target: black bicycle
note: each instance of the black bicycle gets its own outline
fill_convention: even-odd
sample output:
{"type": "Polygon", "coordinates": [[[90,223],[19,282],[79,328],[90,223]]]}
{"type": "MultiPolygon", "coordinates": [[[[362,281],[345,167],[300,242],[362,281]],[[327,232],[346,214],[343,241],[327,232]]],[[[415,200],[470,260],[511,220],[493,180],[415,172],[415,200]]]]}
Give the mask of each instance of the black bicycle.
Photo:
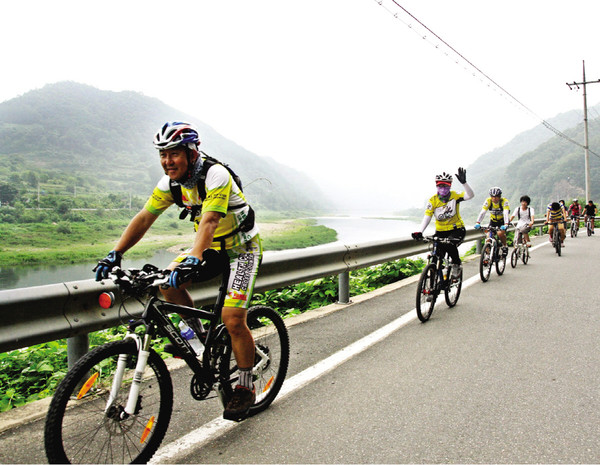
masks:
{"type": "Polygon", "coordinates": [[[485,240],[480,257],[480,277],[483,282],[487,282],[490,278],[492,266],[495,264],[497,274],[501,276],[504,272],[506,265],[506,256],[501,253],[496,236],[497,232],[500,228],[489,226],[484,229],[485,240]]]}
{"type": "Polygon", "coordinates": [[[448,238],[440,238],[436,236],[424,236],[423,240],[430,243],[430,253],[428,256],[428,263],[422,272],[417,288],[416,303],[416,310],[418,318],[422,322],[428,321],[433,311],[438,295],[443,291],[446,302],[449,307],[454,307],[457,303],[461,292],[463,277],[462,268],[457,278],[452,278],[452,265],[449,260],[447,253],[439,251],[439,244],[452,244],[457,245],[461,243],[462,239],[448,238]]]}
{"type": "Polygon", "coordinates": [[[560,223],[564,223],[563,221],[560,221],[556,222],[550,222],[546,224],[550,225],[554,225],[553,232],[551,240],[552,240],[552,244],[555,250],[559,257],[561,256],[562,246],[562,242],[560,236],[560,231],[558,226],[560,223]]]}
{"type": "MultiPolygon", "coordinates": [[[[145,463],[154,455],[165,436],[173,408],[173,391],[171,378],[165,362],[151,347],[158,335],[167,337],[194,374],[190,386],[192,397],[197,400],[206,399],[214,390],[224,406],[228,403],[239,377],[228,331],[220,319],[227,287],[229,267],[224,269],[216,303],[211,311],[176,305],[157,298],[158,288],[167,284],[170,272],[161,270],[151,265],[146,265],[141,269],[113,269],[110,276],[120,289],[123,309],[126,301],[131,298],[145,305],[142,317],[130,321],[125,339],[96,347],[78,361],[59,385],[50,405],[45,424],[45,447],[49,463],[145,463]],[[181,336],[168,315],[174,313],[182,314],[204,344],[202,355],[197,356],[188,341],[181,336]]],[[[286,376],[290,353],[288,333],[281,316],[268,306],[255,306],[248,310],[247,323],[252,332],[256,348],[253,375],[257,398],[248,415],[255,414],[267,408],[278,394],[286,376]]]]}

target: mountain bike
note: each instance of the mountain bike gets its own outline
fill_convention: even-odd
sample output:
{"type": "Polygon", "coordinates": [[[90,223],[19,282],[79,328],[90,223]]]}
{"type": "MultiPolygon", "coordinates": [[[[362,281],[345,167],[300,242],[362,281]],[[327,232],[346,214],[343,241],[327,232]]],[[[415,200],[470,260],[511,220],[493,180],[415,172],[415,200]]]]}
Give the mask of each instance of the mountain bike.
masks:
{"type": "Polygon", "coordinates": [[[570,234],[572,238],[576,237],[579,229],[579,225],[580,217],[578,216],[573,215],[571,218],[570,234]]]}
{"type": "MultiPolygon", "coordinates": [[[[129,298],[145,305],[141,317],[129,321],[127,332],[123,340],[104,344],[93,349],[77,362],[59,385],[50,405],[45,424],[45,447],[49,463],[145,463],[154,455],[166,433],[173,408],[173,388],[170,374],[165,363],[152,347],[156,336],[166,336],[193,373],[190,389],[193,399],[204,400],[214,391],[225,406],[236,387],[239,376],[228,332],[221,320],[221,313],[227,289],[229,266],[224,269],[216,303],[211,310],[196,309],[162,301],[157,296],[158,288],[168,282],[170,272],[146,264],[142,269],[113,269],[110,276],[118,286],[122,297],[121,310],[129,298]],[[199,357],[176,328],[168,315],[175,313],[182,315],[204,344],[204,350],[199,357]]],[[[247,321],[255,342],[255,361],[253,375],[257,398],[248,415],[255,414],[267,408],[276,397],[286,376],[290,353],[288,333],[281,316],[268,306],[255,306],[248,310],[247,321]]],[[[111,295],[103,294],[104,298],[113,299],[111,295]]]]}
{"type": "Polygon", "coordinates": [[[520,258],[522,260],[523,264],[527,264],[530,257],[529,248],[523,239],[523,233],[517,229],[515,232],[514,248],[511,255],[511,264],[512,268],[515,268],[520,258]]]}
{"type": "Polygon", "coordinates": [[[560,236],[560,231],[558,225],[562,223],[564,223],[564,221],[558,221],[556,222],[549,222],[546,224],[550,225],[554,225],[553,231],[551,239],[551,242],[555,250],[559,257],[561,256],[562,246],[562,242],[560,236]]]}
{"type": "Polygon", "coordinates": [[[428,321],[433,311],[438,296],[443,290],[446,303],[449,307],[454,307],[458,301],[462,287],[463,275],[461,268],[458,278],[453,279],[452,276],[451,264],[446,252],[439,251],[439,244],[452,244],[457,245],[461,243],[463,239],[449,238],[440,238],[436,236],[424,236],[423,241],[430,243],[430,253],[428,256],[428,263],[422,273],[418,283],[416,299],[416,310],[418,318],[422,322],[428,321]]]}
{"type": "Polygon", "coordinates": [[[492,267],[495,263],[496,271],[499,276],[503,274],[506,266],[506,257],[501,253],[496,236],[497,232],[500,228],[489,226],[484,229],[485,242],[481,253],[480,262],[480,277],[483,282],[487,282],[490,276],[492,267]]]}
{"type": "Polygon", "coordinates": [[[594,234],[593,223],[594,221],[595,223],[595,217],[593,216],[587,216],[586,219],[586,227],[587,235],[590,236],[593,234],[594,234]]]}

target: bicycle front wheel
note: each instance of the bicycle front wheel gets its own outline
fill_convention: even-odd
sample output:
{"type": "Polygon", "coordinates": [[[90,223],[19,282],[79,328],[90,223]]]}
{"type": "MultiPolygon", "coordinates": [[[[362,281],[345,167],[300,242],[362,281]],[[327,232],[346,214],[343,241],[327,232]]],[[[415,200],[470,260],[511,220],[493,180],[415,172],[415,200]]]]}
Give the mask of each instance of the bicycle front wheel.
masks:
{"type": "Polygon", "coordinates": [[[529,253],[529,248],[527,247],[523,250],[521,258],[524,265],[525,263],[525,266],[528,262],[530,254],[529,253]]]}
{"type": "Polygon", "coordinates": [[[462,287],[463,275],[463,271],[461,268],[459,277],[455,280],[450,279],[448,285],[445,290],[445,299],[446,303],[449,307],[453,307],[457,304],[460,294],[462,287]]]}
{"type": "Polygon", "coordinates": [[[422,322],[426,322],[432,314],[437,296],[436,287],[436,275],[437,269],[434,264],[428,264],[422,273],[417,287],[416,304],[416,310],[418,318],[422,322]]]}
{"type": "Polygon", "coordinates": [[[517,266],[518,261],[519,257],[518,250],[516,247],[511,254],[511,267],[514,268],[517,266]]]}
{"type": "MultiPolygon", "coordinates": [[[[256,390],[256,400],[254,405],[250,408],[249,415],[253,415],[264,410],[273,402],[280,390],[287,374],[290,352],[289,338],[286,326],[281,316],[272,308],[265,306],[255,306],[248,309],[247,324],[254,338],[255,348],[255,364],[253,370],[254,385],[256,390]]],[[[222,356],[226,358],[221,360],[221,380],[226,398],[230,398],[239,378],[239,374],[235,359],[230,349],[222,356]]]]}
{"type": "Polygon", "coordinates": [[[503,274],[505,270],[506,264],[506,257],[502,252],[498,257],[495,265],[497,273],[499,276],[503,274]]]}
{"type": "Polygon", "coordinates": [[[171,378],[164,362],[156,352],[151,351],[144,374],[140,382],[140,389],[134,414],[128,415],[124,413],[138,357],[138,350],[134,340],[124,340],[109,343],[96,347],[77,362],[58,387],[50,405],[45,424],[45,448],[49,463],[145,463],[153,456],[163,439],[170,421],[173,403],[173,392],[171,378]],[[120,383],[114,382],[118,359],[124,367],[120,383]],[[111,390],[116,394],[111,399],[111,390]]]}
{"type": "Polygon", "coordinates": [[[480,262],[480,277],[483,282],[488,282],[491,272],[492,262],[493,262],[492,257],[492,247],[490,243],[485,243],[481,253],[480,262]]]}

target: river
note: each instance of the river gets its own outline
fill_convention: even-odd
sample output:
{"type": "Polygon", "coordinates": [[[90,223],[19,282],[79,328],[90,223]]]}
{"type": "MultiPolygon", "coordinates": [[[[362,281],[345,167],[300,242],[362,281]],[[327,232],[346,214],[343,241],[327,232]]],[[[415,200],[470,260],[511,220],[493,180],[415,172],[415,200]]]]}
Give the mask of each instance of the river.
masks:
{"type": "MultiPolygon", "coordinates": [[[[337,233],[338,241],[345,244],[355,244],[397,237],[409,237],[411,232],[418,226],[415,222],[397,217],[377,217],[346,216],[342,217],[316,217],[318,224],[334,229],[337,233]]],[[[0,289],[11,289],[82,280],[93,278],[92,269],[95,265],[95,261],[81,264],[9,267],[0,268],[0,289]]],[[[141,259],[125,260],[124,265],[128,267],[140,267],[147,263],[152,263],[159,267],[166,267],[175,255],[165,250],[159,250],[151,257],[141,259]]]]}

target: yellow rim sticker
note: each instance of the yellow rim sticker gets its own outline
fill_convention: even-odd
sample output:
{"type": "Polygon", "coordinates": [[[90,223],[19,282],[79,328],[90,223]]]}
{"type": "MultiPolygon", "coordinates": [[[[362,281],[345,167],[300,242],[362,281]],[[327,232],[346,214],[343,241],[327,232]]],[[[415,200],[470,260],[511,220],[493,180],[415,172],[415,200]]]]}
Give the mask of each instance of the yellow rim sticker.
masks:
{"type": "Polygon", "coordinates": [[[266,384],[263,390],[263,393],[269,390],[274,380],[274,376],[272,376],[266,384]]]}
{"type": "Polygon", "coordinates": [[[140,440],[140,444],[144,443],[151,431],[154,424],[155,418],[155,416],[152,416],[148,422],[143,432],[140,440]]]}
{"type": "Polygon", "coordinates": [[[77,400],[79,400],[86,395],[91,388],[99,377],[99,372],[96,372],[87,380],[79,392],[77,396],[77,400]]]}

